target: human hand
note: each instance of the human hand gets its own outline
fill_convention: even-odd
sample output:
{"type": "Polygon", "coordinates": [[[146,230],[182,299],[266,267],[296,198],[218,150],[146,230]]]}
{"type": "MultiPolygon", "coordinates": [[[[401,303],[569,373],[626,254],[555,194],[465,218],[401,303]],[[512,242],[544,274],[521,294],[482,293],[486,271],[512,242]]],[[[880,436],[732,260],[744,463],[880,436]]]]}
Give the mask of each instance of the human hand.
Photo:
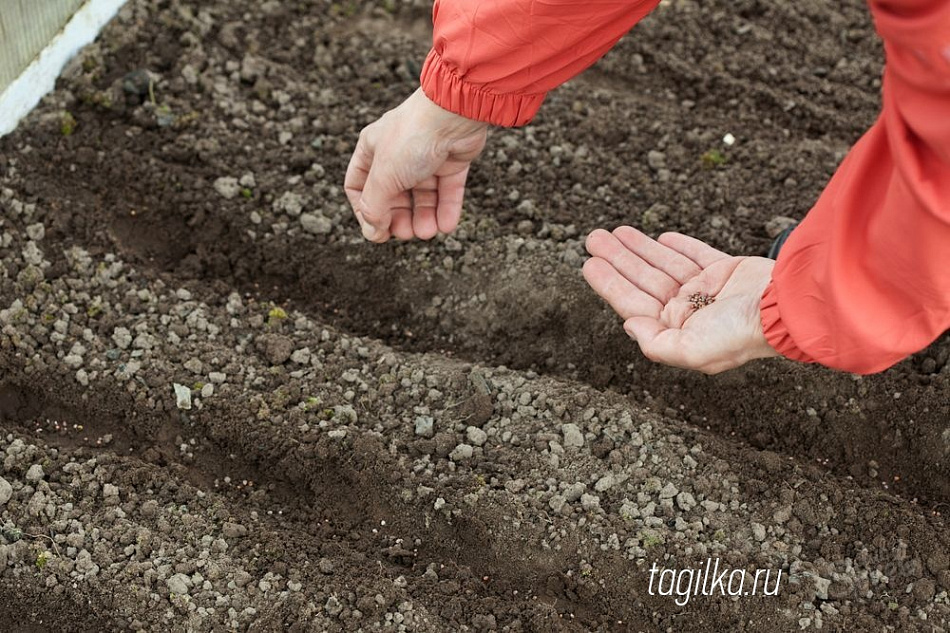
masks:
{"type": "Polygon", "coordinates": [[[379,243],[385,242],[392,236],[405,240],[414,238],[430,239],[437,234],[452,232],[459,224],[466,180],[471,162],[480,154],[486,144],[487,124],[468,119],[443,109],[431,101],[420,89],[396,108],[362,130],[345,176],[345,191],[366,239],[379,243]]]}
{"type": "Polygon", "coordinates": [[[644,355],[652,361],[713,374],[737,367],[751,360],[779,355],[766,341],[762,330],[759,306],[761,297],[770,280],[774,261],[758,257],[733,257],[689,236],[669,232],[654,240],[634,228],[624,226],[613,231],[595,230],[587,238],[587,250],[593,256],[583,266],[584,277],[593,288],[625,320],[624,329],[639,345],[644,355]]]}

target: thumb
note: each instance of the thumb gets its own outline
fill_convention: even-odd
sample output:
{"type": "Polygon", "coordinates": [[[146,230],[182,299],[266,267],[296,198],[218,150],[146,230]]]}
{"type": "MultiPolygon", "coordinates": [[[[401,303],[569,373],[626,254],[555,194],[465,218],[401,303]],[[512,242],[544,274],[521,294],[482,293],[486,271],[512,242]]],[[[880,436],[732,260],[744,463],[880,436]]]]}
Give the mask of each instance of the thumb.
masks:
{"type": "Polygon", "coordinates": [[[676,333],[663,326],[656,318],[639,316],[629,318],[624,324],[624,329],[632,338],[636,340],[644,356],[652,361],[679,366],[682,366],[683,361],[681,351],[678,346],[676,333]]]}

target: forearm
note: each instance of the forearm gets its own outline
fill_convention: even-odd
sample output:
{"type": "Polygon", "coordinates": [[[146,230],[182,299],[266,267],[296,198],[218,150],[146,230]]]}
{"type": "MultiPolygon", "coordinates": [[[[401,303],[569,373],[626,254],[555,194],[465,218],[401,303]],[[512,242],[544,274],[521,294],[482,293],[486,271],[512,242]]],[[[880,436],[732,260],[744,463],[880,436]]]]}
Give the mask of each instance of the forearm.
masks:
{"type": "Polygon", "coordinates": [[[503,126],[523,125],[532,119],[549,91],[586,69],[601,57],[628,31],[658,4],[659,0],[606,1],[602,0],[551,0],[544,2],[529,0],[436,0],[433,12],[434,31],[433,46],[422,72],[422,86],[427,96],[442,107],[468,118],[503,126]]]}
{"type": "Polygon", "coordinates": [[[908,2],[871,3],[879,31],[884,38],[887,55],[882,114],[878,122],[855,146],[819,200],[783,248],[761,304],[763,327],[769,342],[785,356],[858,373],[879,372],[930,343],[950,327],[950,269],[945,258],[950,250],[950,1],[916,0],[908,2]]]}

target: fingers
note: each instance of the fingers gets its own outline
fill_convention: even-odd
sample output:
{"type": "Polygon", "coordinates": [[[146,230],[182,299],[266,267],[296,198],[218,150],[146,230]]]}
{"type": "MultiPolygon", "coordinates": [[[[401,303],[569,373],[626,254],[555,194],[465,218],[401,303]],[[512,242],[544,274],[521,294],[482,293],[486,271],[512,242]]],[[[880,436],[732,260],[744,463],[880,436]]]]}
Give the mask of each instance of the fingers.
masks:
{"type": "Polygon", "coordinates": [[[344,189],[355,215],[362,226],[364,222],[359,207],[359,203],[369,173],[369,169],[372,161],[372,155],[368,149],[362,135],[349,162],[346,172],[344,183],[344,189]]]}
{"type": "Polygon", "coordinates": [[[379,243],[387,241],[391,235],[403,240],[418,238],[428,240],[440,233],[448,233],[457,228],[460,219],[468,166],[453,174],[427,177],[408,191],[400,185],[395,172],[387,166],[392,164],[374,160],[375,154],[371,141],[372,133],[364,130],[349,163],[344,182],[345,192],[366,239],[379,243]]]}
{"type": "Polygon", "coordinates": [[[657,238],[659,243],[676,251],[688,258],[704,269],[716,262],[730,256],[695,238],[678,233],[664,233],[657,238]]]}
{"type": "Polygon", "coordinates": [[[430,177],[415,187],[412,191],[412,225],[414,234],[418,239],[428,240],[438,235],[438,226],[436,218],[436,211],[439,201],[438,188],[438,180],[434,177],[430,177]]]}
{"type": "Polygon", "coordinates": [[[632,283],[607,261],[598,257],[594,257],[585,262],[583,269],[584,277],[594,290],[625,320],[635,316],[649,316],[655,319],[659,316],[663,306],[657,299],[642,290],[632,283]]]}
{"type": "Polygon", "coordinates": [[[392,235],[397,239],[405,241],[413,239],[414,237],[412,218],[412,211],[408,208],[402,208],[394,211],[390,228],[392,235]]]}
{"type": "Polygon", "coordinates": [[[679,252],[660,243],[635,228],[628,226],[621,226],[613,231],[613,235],[628,249],[653,266],[662,271],[681,285],[686,283],[703,270],[693,260],[679,252]]]}
{"type": "Polygon", "coordinates": [[[374,146],[370,128],[366,128],[361,133],[356,147],[348,165],[344,183],[345,192],[366,239],[378,242],[385,242],[389,237],[389,224],[391,220],[391,212],[386,199],[390,194],[386,190],[386,178],[378,167],[374,170],[374,146]]]}
{"type": "Polygon", "coordinates": [[[389,230],[396,201],[406,191],[397,182],[388,165],[377,161],[373,164],[367,177],[365,185],[356,208],[360,213],[363,220],[362,231],[365,238],[371,241],[379,243],[387,241],[390,235],[389,230]]]}
{"type": "Polygon", "coordinates": [[[461,216],[464,193],[469,168],[467,166],[459,172],[455,174],[443,176],[438,179],[438,195],[437,218],[438,230],[442,233],[447,234],[453,232],[458,226],[461,216]]]}
{"type": "Polygon", "coordinates": [[[680,285],[676,280],[632,251],[614,235],[601,229],[592,232],[587,239],[586,246],[589,253],[608,262],[630,282],[663,304],[676,295],[680,285]]]}

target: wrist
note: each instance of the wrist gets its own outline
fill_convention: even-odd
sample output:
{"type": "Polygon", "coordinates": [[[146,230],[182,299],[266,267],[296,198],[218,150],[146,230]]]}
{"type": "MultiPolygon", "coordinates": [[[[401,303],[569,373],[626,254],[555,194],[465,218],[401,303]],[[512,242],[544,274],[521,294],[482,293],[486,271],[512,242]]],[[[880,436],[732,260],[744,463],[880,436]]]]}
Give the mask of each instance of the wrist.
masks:
{"type": "Polygon", "coordinates": [[[761,270],[757,284],[756,291],[751,295],[755,298],[750,307],[750,322],[752,333],[751,340],[747,348],[748,360],[754,360],[782,356],[770,342],[766,335],[762,317],[761,298],[766,291],[771,285],[771,274],[774,267],[774,261],[755,257],[755,262],[761,265],[761,270]]]}
{"type": "Polygon", "coordinates": [[[482,134],[489,127],[487,123],[468,118],[445,109],[430,99],[421,88],[416,90],[408,100],[416,105],[422,119],[423,129],[432,130],[441,140],[454,141],[482,134]]]}

